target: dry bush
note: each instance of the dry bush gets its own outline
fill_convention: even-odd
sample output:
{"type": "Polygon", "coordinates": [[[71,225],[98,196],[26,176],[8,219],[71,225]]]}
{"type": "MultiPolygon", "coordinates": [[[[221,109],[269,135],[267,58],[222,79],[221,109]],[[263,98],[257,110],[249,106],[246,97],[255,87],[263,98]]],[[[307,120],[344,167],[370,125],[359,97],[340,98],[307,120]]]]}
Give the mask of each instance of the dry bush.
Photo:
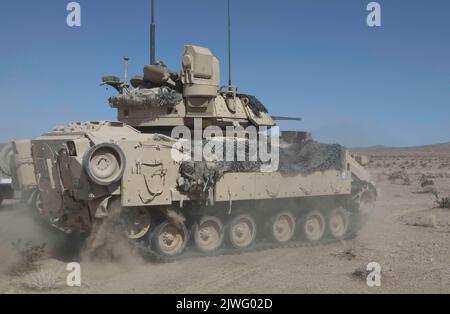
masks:
{"type": "Polygon", "coordinates": [[[367,271],[365,266],[360,266],[351,273],[351,276],[357,279],[361,280],[366,281],[367,277],[370,273],[371,272],[367,271]]]}
{"type": "Polygon", "coordinates": [[[422,188],[424,188],[428,186],[434,186],[435,184],[435,182],[427,177],[428,176],[423,175],[421,176],[420,176],[418,180],[419,184],[422,188]]]}
{"type": "Polygon", "coordinates": [[[435,191],[433,194],[435,197],[435,203],[437,208],[446,209],[450,209],[450,196],[444,197],[440,197],[439,193],[435,191]]]}
{"type": "Polygon", "coordinates": [[[20,240],[12,244],[19,253],[19,260],[11,269],[9,274],[19,276],[38,270],[40,268],[37,264],[38,261],[44,259],[47,255],[46,244],[34,246],[29,242],[22,246],[22,242],[20,240]]]}
{"type": "Polygon", "coordinates": [[[404,185],[410,185],[411,183],[411,181],[408,175],[405,171],[397,171],[390,174],[389,174],[388,178],[391,183],[392,184],[396,184],[398,183],[404,185]]]}
{"type": "Polygon", "coordinates": [[[29,274],[24,277],[24,282],[23,284],[25,289],[29,290],[38,291],[47,291],[56,289],[62,273],[56,271],[52,269],[40,269],[36,272],[29,274]]]}
{"type": "Polygon", "coordinates": [[[436,201],[438,208],[446,209],[450,209],[450,197],[441,197],[443,198],[438,198],[436,201]]]}

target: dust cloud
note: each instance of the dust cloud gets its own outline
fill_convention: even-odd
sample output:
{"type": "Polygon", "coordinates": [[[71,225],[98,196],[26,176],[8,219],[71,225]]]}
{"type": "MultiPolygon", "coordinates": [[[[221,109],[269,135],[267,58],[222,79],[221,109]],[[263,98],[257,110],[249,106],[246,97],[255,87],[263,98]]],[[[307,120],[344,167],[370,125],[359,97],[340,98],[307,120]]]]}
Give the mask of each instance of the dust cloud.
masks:
{"type": "Polygon", "coordinates": [[[14,267],[19,263],[20,263],[20,256],[19,254],[12,244],[7,242],[2,239],[0,241],[0,274],[9,274],[14,267]]]}
{"type": "Polygon", "coordinates": [[[20,252],[20,248],[25,249],[25,246],[30,245],[41,245],[46,242],[44,233],[34,222],[29,212],[25,206],[14,205],[8,209],[4,208],[0,211],[0,274],[7,274],[21,261],[20,252]]]}
{"type": "Polygon", "coordinates": [[[41,262],[56,260],[63,262],[80,262],[90,275],[107,277],[114,274],[130,270],[137,266],[144,264],[144,260],[134,248],[116,230],[113,219],[108,219],[99,224],[88,238],[65,234],[48,225],[41,217],[26,205],[17,203],[12,203],[4,205],[0,211],[0,275],[10,274],[12,270],[22,263],[28,252],[35,252],[34,248],[44,248],[40,258],[41,262]]]}
{"type": "Polygon", "coordinates": [[[109,278],[114,275],[131,271],[136,268],[145,265],[145,261],[136,247],[132,246],[118,230],[117,224],[118,214],[113,212],[109,217],[101,221],[95,223],[91,234],[86,240],[81,250],[80,256],[81,262],[87,276],[92,279],[98,279],[109,278]]]}

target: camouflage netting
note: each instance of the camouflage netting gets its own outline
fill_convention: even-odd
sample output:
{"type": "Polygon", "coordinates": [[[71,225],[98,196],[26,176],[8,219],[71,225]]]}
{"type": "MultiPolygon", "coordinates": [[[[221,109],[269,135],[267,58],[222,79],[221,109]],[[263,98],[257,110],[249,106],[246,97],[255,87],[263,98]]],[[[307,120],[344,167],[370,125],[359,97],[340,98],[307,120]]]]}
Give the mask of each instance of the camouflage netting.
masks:
{"type": "Polygon", "coordinates": [[[125,95],[119,95],[111,97],[109,100],[110,105],[114,108],[125,107],[153,107],[174,106],[179,103],[182,99],[182,95],[178,92],[166,86],[161,87],[151,88],[140,88],[132,90],[131,92],[125,95]]]}
{"type": "MultiPolygon", "coordinates": [[[[280,147],[280,155],[279,172],[287,176],[301,174],[307,175],[317,171],[322,172],[328,170],[340,170],[345,168],[345,147],[338,145],[321,144],[311,140],[304,142],[300,142],[280,147]]],[[[262,161],[251,162],[253,161],[220,161],[216,162],[198,161],[187,161],[182,163],[180,170],[181,179],[179,181],[179,189],[185,192],[207,192],[226,173],[261,172],[262,161]]],[[[246,151],[248,152],[249,141],[246,141],[246,151]]]]}
{"type": "Polygon", "coordinates": [[[311,140],[306,142],[301,145],[297,145],[293,144],[285,148],[280,149],[280,166],[279,171],[283,173],[291,173],[295,174],[298,173],[307,174],[318,171],[335,170],[340,170],[345,168],[345,147],[335,144],[323,144],[311,140]]]}
{"type": "MultiPolygon", "coordinates": [[[[180,168],[181,180],[179,180],[179,187],[182,191],[189,192],[207,192],[222,177],[224,173],[249,172],[255,172],[260,171],[262,162],[258,161],[233,161],[229,162],[225,161],[187,161],[182,163],[180,168]]],[[[213,139],[211,140],[204,140],[203,147],[212,141],[219,141],[223,146],[225,152],[225,142],[221,139],[213,139]]],[[[237,139],[227,139],[227,141],[233,141],[235,149],[234,160],[238,160],[237,155],[237,139]]],[[[247,139],[244,143],[246,152],[249,151],[249,142],[247,139]]],[[[214,160],[214,151],[213,154],[209,156],[204,156],[204,159],[210,160],[214,160]]]]}

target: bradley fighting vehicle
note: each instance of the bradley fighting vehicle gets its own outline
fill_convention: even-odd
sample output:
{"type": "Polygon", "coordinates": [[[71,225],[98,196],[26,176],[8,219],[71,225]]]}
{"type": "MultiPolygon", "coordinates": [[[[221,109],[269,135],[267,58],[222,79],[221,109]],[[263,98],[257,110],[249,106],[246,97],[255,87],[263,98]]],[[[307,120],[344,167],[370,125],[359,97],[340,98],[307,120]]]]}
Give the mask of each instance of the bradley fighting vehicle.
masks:
{"type": "Polygon", "coordinates": [[[281,132],[278,138],[274,129],[279,118],[272,116],[256,97],[240,93],[232,85],[221,88],[219,59],[207,48],[190,45],[184,47],[180,73],[171,71],[161,62],[154,62],[154,24],[152,24],[152,43],[151,64],[144,67],[142,76],[122,81],[115,76],[103,77],[103,83],[117,90],[119,94],[108,99],[111,107],[117,109],[118,121],[75,123],[59,127],[33,140],[15,142],[16,182],[48,223],[66,233],[95,233],[96,226],[109,219],[115,219],[122,234],[146,252],[159,257],[171,259],[184,255],[186,250],[200,254],[214,254],[225,251],[246,251],[259,246],[278,246],[307,243],[319,243],[350,238],[355,235],[366,207],[375,201],[376,191],[366,170],[354,160],[343,146],[316,143],[307,132],[281,132]],[[212,158],[193,158],[199,142],[201,148],[211,144],[231,143],[231,153],[227,150],[227,158],[244,153],[244,158],[219,159],[217,150],[212,149],[212,158]],[[261,142],[266,143],[277,162],[276,168],[270,169],[267,161],[260,158],[261,142]],[[223,132],[229,128],[244,130],[233,135],[223,132]]]}

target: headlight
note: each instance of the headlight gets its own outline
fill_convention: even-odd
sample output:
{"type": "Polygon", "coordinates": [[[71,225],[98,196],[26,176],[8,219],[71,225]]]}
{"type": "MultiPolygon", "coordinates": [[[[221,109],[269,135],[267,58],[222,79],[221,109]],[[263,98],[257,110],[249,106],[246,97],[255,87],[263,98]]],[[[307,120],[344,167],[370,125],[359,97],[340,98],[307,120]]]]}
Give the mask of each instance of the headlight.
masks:
{"type": "Polygon", "coordinates": [[[104,186],[106,186],[116,182],[122,179],[125,167],[125,157],[121,149],[117,145],[106,143],[92,147],[85,156],[83,163],[84,168],[90,179],[95,183],[104,186]]]}

